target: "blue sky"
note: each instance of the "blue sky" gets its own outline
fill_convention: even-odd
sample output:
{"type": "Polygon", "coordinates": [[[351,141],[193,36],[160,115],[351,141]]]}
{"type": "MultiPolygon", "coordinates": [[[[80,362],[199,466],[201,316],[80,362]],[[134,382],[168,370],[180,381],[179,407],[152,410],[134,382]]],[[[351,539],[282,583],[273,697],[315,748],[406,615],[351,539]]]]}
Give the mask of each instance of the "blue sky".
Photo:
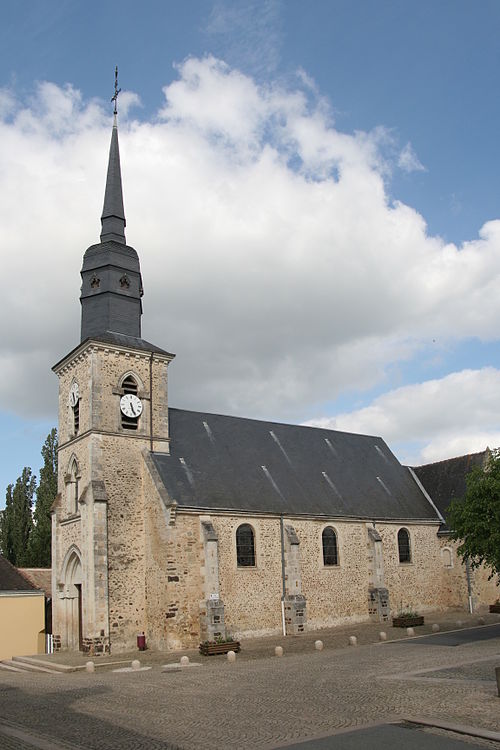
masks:
{"type": "Polygon", "coordinates": [[[1,164],[7,193],[13,190],[3,225],[12,298],[3,297],[3,384],[0,390],[2,437],[1,483],[13,482],[25,464],[38,469],[40,445],[57,418],[56,383],[49,366],[77,343],[79,270],[84,249],[97,239],[108,143],[114,66],[119,66],[122,95],[120,131],[128,239],[140,252],[145,288],[144,336],[179,355],[172,368],[170,402],[175,405],[288,421],[311,421],[343,429],[381,434],[401,460],[417,463],[500,444],[500,415],[495,403],[500,371],[496,325],[500,244],[496,222],[500,217],[499,136],[500,5],[495,1],[387,2],[325,0],[274,2],[61,2],[4,0],[0,14],[1,164]],[[215,184],[211,209],[221,225],[207,234],[204,200],[215,184]],[[314,276],[314,267],[333,273],[331,290],[314,276]],[[331,200],[337,214],[322,209],[322,200],[331,200]],[[172,196],[163,213],[158,196],[172,196]],[[54,297],[51,278],[65,290],[54,297]],[[192,262],[204,242],[206,255],[192,262]]]}

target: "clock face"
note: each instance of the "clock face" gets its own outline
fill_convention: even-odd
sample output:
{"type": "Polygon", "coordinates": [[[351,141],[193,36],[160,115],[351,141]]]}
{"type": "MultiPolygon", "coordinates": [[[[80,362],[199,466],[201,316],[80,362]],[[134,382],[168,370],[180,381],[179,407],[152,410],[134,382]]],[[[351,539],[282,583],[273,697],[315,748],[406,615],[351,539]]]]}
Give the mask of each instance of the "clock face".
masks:
{"type": "Polygon", "coordinates": [[[78,384],[75,381],[70,388],[69,397],[69,402],[72,407],[75,407],[80,397],[78,384]]]}
{"type": "Polygon", "coordinates": [[[123,414],[128,417],[132,418],[139,417],[142,412],[143,407],[140,399],[134,394],[129,393],[122,396],[120,400],[120,408],[123,414]]]}

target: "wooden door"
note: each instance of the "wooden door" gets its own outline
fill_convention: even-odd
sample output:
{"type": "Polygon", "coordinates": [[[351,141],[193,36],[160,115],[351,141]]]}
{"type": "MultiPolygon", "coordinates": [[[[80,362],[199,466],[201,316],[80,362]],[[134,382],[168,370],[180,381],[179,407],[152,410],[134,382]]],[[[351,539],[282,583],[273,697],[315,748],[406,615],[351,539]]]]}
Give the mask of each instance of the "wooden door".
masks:
{"type": "Polygon", "coordinates": [[[82,584],[74,584],[78,592],[78,638],[79,650],[83,652],[83,644],[82,621],[82,584]]]}

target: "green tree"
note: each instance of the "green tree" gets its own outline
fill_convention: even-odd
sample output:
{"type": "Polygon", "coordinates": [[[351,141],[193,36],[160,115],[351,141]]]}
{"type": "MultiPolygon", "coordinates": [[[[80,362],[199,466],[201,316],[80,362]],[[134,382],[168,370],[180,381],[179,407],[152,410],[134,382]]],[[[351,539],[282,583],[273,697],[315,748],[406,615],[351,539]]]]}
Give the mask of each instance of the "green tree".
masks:
{"type": "Polygon", "coordinates": [[[12,495],[13,491],[13,485],[9,484],[6,490],[6,502],[4,510],[0,511],[0,553],[11,562],[14,560],[13,541],[13,499],[12,495]]]}
{"type": "Polygon", "coordinates": [[[500,573],[500,451],[491,452],[488,462],[484,469],[475,467],[466,478],[466,494],[462,500],[454,500],[447,513],[448,524],[452,530],[452,539],[459,541],[458,552],[463,558],[468,558],[472,567],[477,567],[483,564],[490,568],[492,572],[491,576],[500,573]]]}
{"type": "Polygon", "coordinates": [[[36,487],[36,479],[32,473],[31,468],[24,466],[21,476],[17,479],[12,491],[12,555],[13,559],[10,560],[14,565],[23,567],[30,564],[29,553],[29,544],[30,536],[33,526],[32,512],[33,498],[36,487]]]}
{"type": "Polygon", "coordinates": [[[36,493],[36,503],[33,516],[34,524],[29,543],[29,552],[30,566],[37,567],[51,567],[51,508],[57,493],[57,456],[58,442],[57,431],[54,427],[47,437],[41,451],[44,463],[40,471],[39,484],[36,493]]]}

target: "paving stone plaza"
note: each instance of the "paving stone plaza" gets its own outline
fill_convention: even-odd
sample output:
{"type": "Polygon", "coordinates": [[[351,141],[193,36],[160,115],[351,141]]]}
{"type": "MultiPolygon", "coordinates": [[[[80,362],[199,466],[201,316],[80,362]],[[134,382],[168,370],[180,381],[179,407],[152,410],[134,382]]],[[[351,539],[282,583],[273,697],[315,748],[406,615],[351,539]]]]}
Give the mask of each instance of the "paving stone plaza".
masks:
{"type": "MultiPolygon", "coordinates": [[[[491,616],[477,629],[478,619],[462,615],[461,627],[451,620],[440,620],[440,634],[408,639],[406,632],[387,627],[387,642],[378,642],[380,626],[368,625],[311,633],[296,637],[256,639],[243,644],[234,664],[223,657],[201,657],[195,652],[182,652],[201,667],[164,671],[163,665],[179,662],[181,654],[137,653],[109,657],[107,666],[95,659],[96,671],[90,674],[83,669],[69,674],[50,674],[0,671],[0,747],[4,750],[76,748],[130,750],[180,748],[278,748],[305,742],[303,748],[354,747],[397,747],[389,742],[401,728],[375,726],[370,743],[364,735],[338,734],[350,729],[408,719],[427,721],[438,726],[425,731],[426,744],[409,730],[407,747],[442,748],[500,747],[500,705],[495,678],[495,667],[500,665],[500,617],[491,616]],[[439,726],[484,730],[480,738],[446,732],[439,726]],[[143,671],[116,672],[132,658],[151,668],[143,671]],[[350,634],[357,636],[358,646],[347,646],[350,634]],[[274,656],[275,645],[283,646],[283,657],[274,656]],[[324,650],[315,650],[314,641],[322,638],[324,650]]],[[[67,655],[66,664],[84,664],[80,655],[67,655]]],[[[416,633],[430,633],[432,620],[416,633]]]]}

